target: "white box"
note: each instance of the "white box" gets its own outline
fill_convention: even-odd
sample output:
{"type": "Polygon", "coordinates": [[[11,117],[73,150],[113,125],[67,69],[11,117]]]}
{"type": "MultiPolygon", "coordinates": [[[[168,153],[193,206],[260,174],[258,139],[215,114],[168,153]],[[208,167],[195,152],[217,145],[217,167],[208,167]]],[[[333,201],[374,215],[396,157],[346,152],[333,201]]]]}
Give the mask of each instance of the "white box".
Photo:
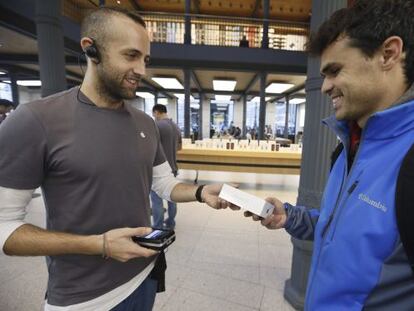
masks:
{"type": "Polygon", "coordinates": [[[263,199],[242,191],[226,184],[224,184],[219,195],[219,197],[241,208],[259,216],[265,218],[273,212],[274,206],[267,202],[263,199]]]}

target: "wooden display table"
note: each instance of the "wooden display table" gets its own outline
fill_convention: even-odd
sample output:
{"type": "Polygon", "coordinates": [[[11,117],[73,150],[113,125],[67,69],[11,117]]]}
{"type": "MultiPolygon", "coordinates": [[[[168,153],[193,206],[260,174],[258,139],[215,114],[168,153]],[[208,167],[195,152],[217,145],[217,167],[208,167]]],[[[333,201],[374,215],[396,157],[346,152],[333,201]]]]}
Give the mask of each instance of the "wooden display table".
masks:
{"type": "Polygon", "coordinates": [[[300,174],[301,158],[301,153],[292,151],[267,151],[235,150],[208,149],[204,148],[189,148],[187,147],[177,152],[177,164],[180,169],[219,171],[244,172],[275,174],[300,174]]]}

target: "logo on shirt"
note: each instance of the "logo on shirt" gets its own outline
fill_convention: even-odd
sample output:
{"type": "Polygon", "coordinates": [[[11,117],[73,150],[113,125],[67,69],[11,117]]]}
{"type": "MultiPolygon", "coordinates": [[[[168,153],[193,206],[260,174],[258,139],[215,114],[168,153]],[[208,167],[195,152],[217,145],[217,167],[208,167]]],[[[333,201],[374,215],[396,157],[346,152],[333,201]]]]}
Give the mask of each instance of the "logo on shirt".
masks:
{"type": "Polygon", "coordinates": [[[146,138],[146,137],[145,133],[141,131],[140,134],[140,135],[142,138],[146,138]]]}
{"type": "Polygon", "coordinates": [[[365,202],[379,210],[383,212],[385,212],[387,211],[387,207],[379,201],[372,200],[368,195],[361,193],[358,195],[358,199],[365,202]]]}

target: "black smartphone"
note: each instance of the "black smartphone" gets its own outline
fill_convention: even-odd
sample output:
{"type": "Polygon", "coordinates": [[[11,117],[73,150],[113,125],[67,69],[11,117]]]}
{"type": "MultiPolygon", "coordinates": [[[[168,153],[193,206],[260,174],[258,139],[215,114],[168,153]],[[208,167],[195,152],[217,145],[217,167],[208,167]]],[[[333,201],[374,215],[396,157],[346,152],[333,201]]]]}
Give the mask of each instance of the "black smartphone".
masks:
{"type": "Polygon", "coordinates": [[[145,236],[132,236],[132,240],[138,244],[144,247],[160,251],[165,249],[175,241],[175,234],[174,230],[162,229],[157,228],[153,228],[153,231],[145,236]]]}

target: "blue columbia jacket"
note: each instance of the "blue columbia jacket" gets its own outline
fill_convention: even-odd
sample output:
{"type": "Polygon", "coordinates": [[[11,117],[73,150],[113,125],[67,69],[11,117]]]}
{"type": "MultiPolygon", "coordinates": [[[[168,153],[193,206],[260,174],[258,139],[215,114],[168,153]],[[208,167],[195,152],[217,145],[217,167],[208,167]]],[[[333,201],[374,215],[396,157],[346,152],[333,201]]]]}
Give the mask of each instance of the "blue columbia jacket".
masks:
{"type": "Polygon", "coordinates": [[[362,132],[360,144],[352,166],[348,172],[349,129],[345,122],[339,122],[333,117],[323,120],[336,134],[345,146],[332,169],[325,189],[320,211],[304,207],[287,205],[288,218],[285,228],[293,236],[300,239],[314,240],[314,247],[305,303],[305,310],[311,311],[364,310],[414,310],[414,278],[399,237],[396,221],[395,206],[396,181],[403,158],[414,142],[414,86],[404,96],[411,95],[411,99],[371,116],[362,132]]]}

